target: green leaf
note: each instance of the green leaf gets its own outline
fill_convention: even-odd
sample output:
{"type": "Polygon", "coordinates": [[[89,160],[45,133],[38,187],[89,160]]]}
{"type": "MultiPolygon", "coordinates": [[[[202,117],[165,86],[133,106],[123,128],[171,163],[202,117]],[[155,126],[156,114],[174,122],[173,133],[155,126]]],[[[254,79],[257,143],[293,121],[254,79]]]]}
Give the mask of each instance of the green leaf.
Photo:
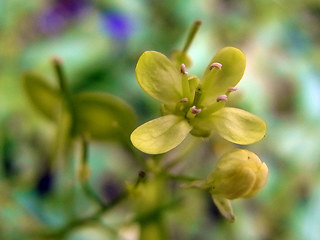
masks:
{"type": "Polygon", "coordinates": [[[235,216],[233,212],[232,206],[230,200],[222,198],[219,198],[213,195],[212,194],[212,198],[216,206],[222,215],[230,222],[234,222],[235,220],[235,216]]]}
{"type": "Polygon", "coordinates": [[[61,99],[59,91],[48,84],[45,78],[40,75],[34,73],[28,72],[23,77],[23,86],[29,99],[32,103],[34,107],[46,117],[51,120],[56,119],[60,107],[61,99]]]}
{"type": "Polygon", "coordinates": [[[162,117],[152,120],[142,125],[136,129],[134,131],[131,135],[131,140],[134,146],[140,150],[146,153],[153,154],[157,154],[164,153],[174,148],[182,142],[190,131],[191,127],[186,120],[182,117],[177,116],[173,115],[167,115],[162,117]]]}
{"type": "Polygon", "coordinates": [[[240,81],[244,73],[246,64],[246,58],[242,51],[236,48],[232,47],[225,47],[218,52],[210,62],[202,78],[202,95],[199,104],[205,106],[212,104],[216,101],[217,97],[223,94],[225,94],[229,87],[233,87],[240,81]],[[210,69],[210,65],[216,62],[222,64],[222,68],[220,71],[217,67],[210,69]]]}
{"type": "MultiPolygon", "coordinates": [[[[267,126],[264,120],[255,115],[240,109],[234,108],[229,108],[225,107],[211,115],[211,120],[214,128],[218,133],[222,137],[231,142],[244,145],[254,143],[262,139],[266,135],[267,126]]],[[[206,124],[210,124],[209,122],[206,124]]]]}
{"type": "Polygon", "coordinates": [[[123,138],[129,138],[129,135],[135,127],[136,121],[136,117],[130,106],[122,100],[117,97],[103,93],[93,92],[83,92],[74,96],[73,100],[76,112],[76,133],[89,135],[90,138],[97,140],[109,140],[114,139],[119,140],[123,140],[123,138]]]}
{"type": "Polygon", "coordinates": [[[147,51],[142,54],[138,61],[136,68],[136,77],[139,84],[144,91],[152,97],[166,104],[176,103],[183,97],[182,90],[182,75],[171,61],[164,55],[158,52],[152,51],[147,51]]]}

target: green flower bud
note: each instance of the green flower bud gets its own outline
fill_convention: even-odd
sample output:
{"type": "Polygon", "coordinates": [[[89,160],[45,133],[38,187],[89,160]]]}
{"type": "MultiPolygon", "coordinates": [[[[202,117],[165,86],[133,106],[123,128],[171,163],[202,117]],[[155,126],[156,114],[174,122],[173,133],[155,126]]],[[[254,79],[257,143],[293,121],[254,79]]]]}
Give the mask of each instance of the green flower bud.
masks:
{"type": "Polygon", "coordinates": [[[213,197],[229,199],[244,198],[250,197],[254,195],[262,189],[265,185],[267,181],[268,175],[268,168],[265,163],[261,162],[261,161],[257,155],[249,151],[241,149],[237,149],[223,155],[219,160],[215,168],[212,173],[208,176],[207,181],[207,185],[213,197]]]}

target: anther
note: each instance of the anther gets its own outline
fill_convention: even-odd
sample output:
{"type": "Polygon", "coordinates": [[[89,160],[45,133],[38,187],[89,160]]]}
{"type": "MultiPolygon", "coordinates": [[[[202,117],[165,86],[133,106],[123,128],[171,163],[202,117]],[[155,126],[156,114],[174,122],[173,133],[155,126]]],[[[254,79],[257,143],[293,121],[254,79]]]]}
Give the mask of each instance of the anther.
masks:
{"type": "Polygon", "coordinates": [[[197,109],[196,106],[194,106],[190,109],[192,109],[191,112],[193,114],[199,114],[201,111],[201,109],[197,109]]]}
{"type": "Polygon", "coordinates": [[[224,102],[228,101],[228,99],[227,95],[221,95],[217,98],[217,102],[224,101],[226,101],[224,102]]]}
{"type": "Polygon", "coordinates": [[[187,70],[186,72],[186,68],[185,64],[182,63],[180,69],[181,73],[186,74],[188,74],[187,70]]]}
{"type": "Polygon", "coordinates": [[[211,70],[216,67],[216,69],[217,67],[220,71],[222,67],[222,64],[217,62],[215,62],[211,64],[209,68],[209,70],[211,70]]]}
{"type": "Polygon", "coordinates": [[[185,103],[189,101],[188,98],[183,98],[179,101],[182,103],[185,103]]]}
{"type": "Polygon", "coordinates": [[[234,92],[238,90],[238,88],[236,87],[231,87],[226,91],[229,92],[234,92]]]}

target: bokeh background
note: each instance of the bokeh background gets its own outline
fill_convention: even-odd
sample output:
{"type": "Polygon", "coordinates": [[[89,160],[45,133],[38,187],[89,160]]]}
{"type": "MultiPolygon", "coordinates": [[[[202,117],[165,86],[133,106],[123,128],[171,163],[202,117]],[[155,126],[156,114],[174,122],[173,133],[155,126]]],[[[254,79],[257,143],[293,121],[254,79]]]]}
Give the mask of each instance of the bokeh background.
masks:
{"type": "MultiPolygon", "coordinates": [[[[225,46],[234,46],[241,49],[247,56],[247,66],[245,74],[239,85],[239,91],[233,95],[229,104],[257,114],[268,122],[267,136],[261,142],[246,147],[259,155],[262,161],[266,162],[270,170],[269,181],[264,190],[252,199],[232,201],[238,221],[231,225],[219,215],[208,194],[197,190],[178,190],[183,199],[183,203],[166,210],[164,216],[172,239],[301,239],[320,240],[320,152],[319,148],[320,136],[320,2],[308,0],[303,1],[259,0],[204,0],[200,1],[182,0],[40,0],[0,0],[0,239],[34,239],[28,233],[45,228],[53,229],[61,227],[72,219],[85,216],[95,207],[84,195],[78,185],[75,175],[77,153],[54,175],[47,169],[56,125],[46,120],[32,107],[21,85],[21,77],[24,72],[32,70],[46,76],[55,85],[54,73],[49,60],[54,56],[60,56],[63,60],[71,91],[95,90],[111,93],[127,101],[137,112],[140,124],[159,115],[159,104],[144,93],[139,87],[135,79],[135,65],[140,55],[147,50],[156,50],[169,56],[172,50],[182,48],[189,28],[196,19],[202,20],[202,26],[189,51],[194,63],[188,71],[201,76],[206,65],[217,50],[225,46]]],[[[122,148],[115,143],[102,142],[90,144],[90,164],[92,171],[90,182],[96,192],[107,202],[125,189],[125,181],[132,181],[139,168],[122,148]]],[[[103,217],[101,221],[80,226],[67,235],[65,239],[135,239],[139,228],[133,223],[128,223],[132,209],[125,204],[103,217]]],[[[177,170],[187,175],[205,178],[214,165],[214,160],[232,146],[219,138],[204,141],[198,148],[186,156],[182,167],[177,170]]]]}

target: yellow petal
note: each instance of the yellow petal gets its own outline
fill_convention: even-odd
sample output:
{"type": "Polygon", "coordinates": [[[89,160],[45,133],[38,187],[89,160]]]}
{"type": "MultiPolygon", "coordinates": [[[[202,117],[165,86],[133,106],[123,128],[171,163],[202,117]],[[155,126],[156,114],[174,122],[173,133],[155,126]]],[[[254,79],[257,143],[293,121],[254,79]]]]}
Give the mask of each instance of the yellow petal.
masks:
{"type": "Polygon", "coordinates": [[[208,177],[206,186],[208,186],[212,194],[216,197],[224,198],[228,199],[245,198],[250,197],[254,195],[262,189],[266,183],[268,178],[268,169],[265,163],[261,162],[258,156],[252,152],[244,149],[236,149],[231,151],[224,154],[218,161],[213,171],[208,177]]]}
{"type": "Polygon", "coordinates": [[[174,148],[182,142],[190,131],[191,127],[185,119],[181,117],[173,115],[167,115],[162,117],[152,120],[142,125],[133,131],[131,135],[131,140],[134,146],[140,150],[146,153],[153,154],[158,154],[166,152],[174,148]]]}
{"type": "Polygon", "coordinates": [[[182,74],[178,70],[173,62],[172,62],[164,55],[158,52],[152,51],[147,51],[142,54],[138,61],[136,68],[136,77],[139,84],[144,91],[152,97],[166,104],[176,103],[183,97],[182,90],[182,74]]]}
{"type": "Polygon", "coordinates": [[[202,78],[202,95],[199,104],[205,106],[212,104],[216,101],[217,97],[223,94],[231,87],[235,86],[241,79],[244,73],[246,64],[246,58],[243,52],[237,48],[231,47],[225,47],[218,52],[210,62],[202,78]],[[212,68],[209,66],[213,63],[218,63],[222,64],[222,68],[220,70],[217,68],[212,68]]]}
{"type": "Polygon", "coordinates": [[[267,126],[264,120],[255,115],[240,109],[234,108],[224,108],[211,115],[211,119],[214,129],[218,132],[220,136],[231,142],[245,145],[254,143],[262,139],[266,135],[267,126]]]}

